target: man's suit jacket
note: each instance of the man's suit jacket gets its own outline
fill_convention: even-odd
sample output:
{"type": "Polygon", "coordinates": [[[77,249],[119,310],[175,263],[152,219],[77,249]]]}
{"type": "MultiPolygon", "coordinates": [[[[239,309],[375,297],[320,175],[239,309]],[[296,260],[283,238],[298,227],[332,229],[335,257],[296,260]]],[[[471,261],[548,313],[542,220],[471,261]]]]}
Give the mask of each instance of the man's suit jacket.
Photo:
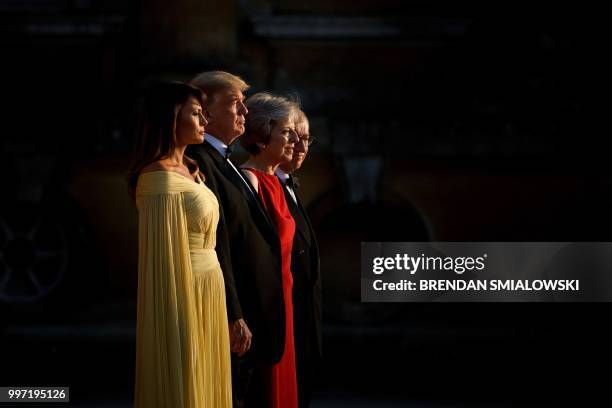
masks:
{"type": "Polygon", "coordinates": [[[216,250],[225,280],[228,320],[233,321],[243,317],[252,334],[251,350],[246,355],[258,363],[271,364],[278,362],[283,355],[285,334],[285,315],[282,285],[280,245],[278,236],[258,197],[212,145],[205,141],[202,145],[189,146],[188,155],[196,160],[205,177],[205,183],[217,197],[220,207],[220,219],[218,224],[216,250]]]}
{"type": "Polygon", "coordinates": [[[309,359],[319,359],[322,353],[321,300],[321,282],[319,253],[317,241],[310,221],[299,197],[298,192],[294,190],[297,199],[296,203],[285,185],[283,188],[287,204],[296,224],[296,231],[293,244],[291,266],[293,277],[294,324],[296,341],[296,348],[299,354],[309,359]]]}

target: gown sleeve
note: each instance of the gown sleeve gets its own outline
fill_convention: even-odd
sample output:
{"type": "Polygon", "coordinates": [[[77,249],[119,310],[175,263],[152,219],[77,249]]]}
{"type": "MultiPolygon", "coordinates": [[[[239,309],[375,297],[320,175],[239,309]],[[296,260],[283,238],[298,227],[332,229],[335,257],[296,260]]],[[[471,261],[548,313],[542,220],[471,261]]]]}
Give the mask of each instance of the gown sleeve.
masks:
{"type": "Polygon", "coordinates": [[[139,211],[139,243],[138,280],[136,368],[143,371],[136,374],[135,406],[142,407],[164,406],[173,407],[193,406],[196,384],[185,382],[192,377],[188,375],[194,369],[195,361],[192,333],[188,328],[193,327],[195,316],[195,304],[189,242],[183,193],[146,194],[136,198],[139,211]]]}

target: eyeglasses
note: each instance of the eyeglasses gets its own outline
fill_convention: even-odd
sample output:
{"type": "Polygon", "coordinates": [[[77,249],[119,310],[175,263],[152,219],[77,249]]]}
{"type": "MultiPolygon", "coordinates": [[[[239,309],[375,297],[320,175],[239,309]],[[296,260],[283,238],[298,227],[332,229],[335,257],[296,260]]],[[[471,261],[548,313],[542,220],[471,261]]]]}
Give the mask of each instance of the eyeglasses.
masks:
{"type": "Polygon", "coordinates": [[[303,135],[298,135],[301,141],[304,141],[306,145],[310,147],[316,140],[316,138],[307,134],[303,135]]]}

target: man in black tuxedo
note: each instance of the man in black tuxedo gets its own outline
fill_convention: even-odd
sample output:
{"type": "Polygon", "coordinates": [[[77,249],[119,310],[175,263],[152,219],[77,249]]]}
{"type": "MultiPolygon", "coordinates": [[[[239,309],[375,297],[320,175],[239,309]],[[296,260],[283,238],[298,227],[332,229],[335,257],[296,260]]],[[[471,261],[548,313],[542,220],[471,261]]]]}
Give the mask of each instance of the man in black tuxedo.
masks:
{"type": "Polygon", "coordinates": [[[322,356],[321,299],[321,283],[319,253],[316,239],[312,226],[299,196],[297,179],[291,173],[300,168],[308,152],[309,145],[312,141],[309,134],[309,123],[304,113],[300,111],[295,123],[296,131],[301,140],[295,144],[292,160],[281,164],[276,172],[283,186],[287,204],[296,224],[296,231],[293,243],[291,266],[293,281],[294,331],[296,356],[299,408],[308,407],[317,370],[322,356]]]}
{"type": "Polygon", "coordinates": [[[284,351],[285,323],[281,271],[281,259],[279,239],[275,229],[256,193],[239,169],[238,165],[229,158],[229,147],[245,130],[245,117],[248,111],[244,103],[244,91],[249,87],[242,79],[226,72],[214,71],[200,73],[190,82],[207,94],[208,125],[204,143],[191,147],[187,154],[196,160],[205,177],[205,183],[218,198],[220,209],[220,219],[218,224],[216,252],[224,275],[232,355],[233,404],[235,408],[264,406],[267,391],[266,368],[279,361],[284,351]]]}

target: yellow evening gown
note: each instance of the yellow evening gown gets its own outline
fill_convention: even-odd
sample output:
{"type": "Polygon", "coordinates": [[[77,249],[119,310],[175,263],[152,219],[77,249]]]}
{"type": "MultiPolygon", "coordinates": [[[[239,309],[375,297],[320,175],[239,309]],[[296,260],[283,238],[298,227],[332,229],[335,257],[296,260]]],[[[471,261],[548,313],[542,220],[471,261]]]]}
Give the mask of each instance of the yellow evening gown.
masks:
{"type": "Polygon", "coordinates": [[[219,217],[219,207],[215,196],[199,178],[197,183],[175,172],[156,171],[140,174],[136,190],[136,202],[139,213],[139,248],[135,407],[195,408],[216,408],[231,407],[231,377],[229,339],[223,276],[215,253],[216,229],[219,217]]]}

